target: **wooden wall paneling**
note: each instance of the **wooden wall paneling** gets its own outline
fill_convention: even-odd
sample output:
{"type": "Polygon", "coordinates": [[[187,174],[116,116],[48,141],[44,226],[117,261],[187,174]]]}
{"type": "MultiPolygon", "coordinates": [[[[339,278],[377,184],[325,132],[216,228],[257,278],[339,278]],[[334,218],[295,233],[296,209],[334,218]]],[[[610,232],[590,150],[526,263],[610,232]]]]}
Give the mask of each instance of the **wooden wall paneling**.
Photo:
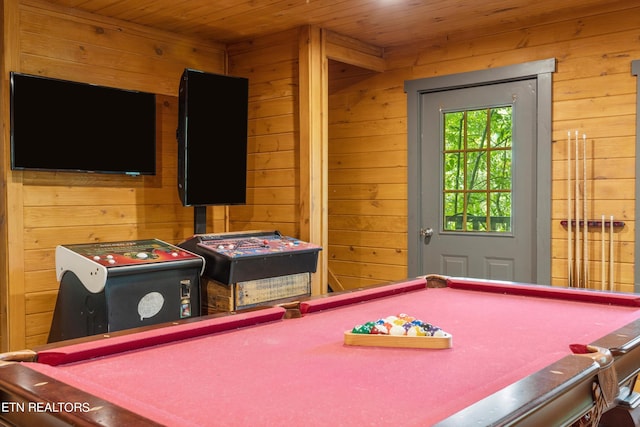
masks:
{"type": "Polygon", "coordinates": [[[563,21],[528,26],[515,30],[496,33],[479,38],[457,39],[450,42],[435,40],[429,45],[425,43],[417,45],[386,49],[386,58],[389,64],[389,69],[399,70],[408,68],[413,75],[426,77],[468,71],[475,69],[522,62],[522,57],[544,57],[543,51],[559,58],[558,73],[554,73],[554,82],[567,80],[587,74],[595,76],[600,74],[588,63],[584,64],[584,58],[596,55],[604,48],[607,53],[600,55],[604,62],[616,61],[625,57],[624,49],[618,47],[632,44],[633,32],[627,32],[635,26],[637,8],[603,15],[595,14],[577,19],[567,19],[563,21]],[[564,61],[575,60],[581,70],[573,72],[564,72],[564,61]],[[621,31],[627,33],[624,40],[616,39],[618,43],[607,45],[601,44],[621,31]],[[596,34],[601,40],[598,47],[589,42],[596,34]],[[585,51],[581,45],[585,43],[591,44],[585,51]],[[569,45],[573,41],[581,41],[577,46],[569,45]],[[618,21],[621,26],[615,26],[618,21]]]}
{"type": "MultiPolygon", "coordinates": [[[[378,74],[363,74],[359,80],[348,76],[349,84],[333,84],[337,89],[331,93],[329,116],[330,153],[329,158],[329,228],[330,232],[329,265],[344,286],[351,288],[365,286],[386,281],[400,280],[406,276],[407,252],[407,199],[406,100],[403,91],[397,93],[398,83],[394,78],[395,72],[378,74]]],[[[340,80],[346,73],[336,73],[330,78],[340,80]]]]}
{"type": "MultiPolygon", "coordinates": [[[[399,167],[403,168],[407,168],[407,163],[406,154],[399,150],[395,151],[374,152],[366,151],[358,153],[348,153],[332,154],[329,159],[329,164],[334,168],[341,167],[347,169],[380,168],[395,168],[399,167]]],[[[339,140],[343,141],[349,138],[343,137],[339,140]]],[[[334,125],[329,128],[334,131],[334,125]]]]}
{"type": "MultiPolygon", "coordinates": [[[[627,224],[625,222],[625,227],[614,230],[615,235],[615,240],[618,244],[615,249],[618,255],[615,257],[621,265],[633,265],[633,248],[635,227],[635,223],[627,224]]],[[[593,268],[600,267],[596,264],[602,259],[600,246],[602,234],[599,229],[589,232],[589,249],[590,255],[589,259],[594,261],[593,268]]],[[[564,242],[565,244],[554,245],[552,249],[552,257],[559,260],[562,259],[566,261],[567,255],[566,238],[557,240],[560,242],[564,242]]],[[[608,260],[608,228],[604,235],[606,246],[605,260],[608,260]]],[[[555,228],[559,235],[566,234],[564,228],[558,224],[555,228]]],[[[599,280],[601,275],[594,276],[599,280]]]]}
{"type": "Polygon", "coordinates": [[[577,115],[586,118],[598,118],[616,115],[626,114],[635,103],[635,95],[631,93],[619,94],[614,94],[610,93],[605,97],[592,97],[586,98],[561,100],[561,94],[556,101],[556,105],[563,107],[558,111],[557,118],[558,122],[569,120],[577,115]]]}
{"type": "MultiPolygon", "coordinates": [[[[381,179],[379,175],[380,171],[375,168],[364,168],[356,171],[352,170],[339,170],[341,169],[332,170],[330,176],[330,184],[373,184],[378,185],[381,179]]],[[[384,169],[385,177],[385,183],[394,183],[406,185],[407,176],[406,169],[401,167],[389,167],[384,169]]]]}
{"type": "Polygon", "coordinates": [[[51,324],[53,316],[51,312],[46,313],[32,314],[27,317],[26,324],[28,330],[33,331],[32,335],[26,337],[26,348],[30,349],[42,345],[42,342],[46,342],[48,338],[49,325],[51,324]]]}
{"type": "MultiPolygon", "coordinates": [[[[391,249],[401,253],[406,251],[406,237],[406,233],[391,231],[388,232],[380,231],[371,232],[358,229],[340,230],[330,232],[332,243],[343,246],[382,249],[391,249]]],[[[406,279],[406,271],[404,275],[406,279]]],[[[392,280],[398,280],[397,278],[392,280]]]]}
{"type": "MultiPolygon", "coordinates": [[[[333,201],[330,210],[332,215],[379,215],[387,217],[394,217],[406,214],[406,200],[396,199],[392,200],[344,200],[340,201],[336,200],[333,201]]],[[[407,229],[406,224],[396,224],[395,230],[402,231],[407,229]]],[[[384,174],[384,170],[378,170],[379,176],[384,174]]]]}
{"type": "Polygon", "coordinates": [[[291,168],[290,169],[268,170],[248,171],[248,176],[254,185],[255,183],[256,188],[265,187],[284,187],[296,182],[297,178],[295,169],[291,168]]]}
{"type": "Polygon", "coordinates": [[[392,282],[396,281],[398,277],[406,277],[406,267],[402,265],[390,265],[386,263],[381,264],[377,263],[368,263],[358,259],[357,262],[341,261],[334,260],[331,264],[331,271],[338,277],[343,286],[353,286],[359,283],[356,287],[368,286],[373,283],[388,282],[392,282]],[[352,279],[350,281],[344,279],[352,279]]]}
{"type": "MultiPolygon", "coordinates": [[[[633,159],[635,152],[635,148],[633,142],[633,137],[623,136],[609,138],[593,138],[593,143],[588,148],[588,157],[592,163],[603,160],[624,159],[633,159]]],[[[555,144],[553,149],[554,159],[558,160],[557,165],[554,164],[554,169],[559,173],[563,173],[566,179],[566,158],[567,160],[566,146],[564,143],[560,144],[555,144]]],[[[611,171],[611,177],[615,178],[616,175],[628,173],[628,171],[621,171],[611,171]]],[[[602,179],[597,168],[594,173],[595,179],[602,179]]],[[[566,130],[564,133],[566,139],[566,130]]],[[[562,176],[558,175],[559,179],[562,176]]]]}
{"type": "MultiPolygon", "coordinates": [[[[401,209],[401,214],[396,216],[390,214],[386,215],[346,214],[332,216],[332,230],[343,230],[347,231],[356,230],[367,232],[402,232],[406,233],[407,229],[401,209]]],[[[349,209],[348,212],[353,212],[353,209],[349,209]]]]}
{"type": "Polygon", "coordinates": [[[340,288],[335,290],[354,288],[406,277],[406,154],[405,95],[393,92],[399,83],[393,81],[393,74],[381,73],[388,69],[383,49],[358,42],[327,30],[327,56],[331,59],[329,67],[329,155],[328,159],[329,177],[329,267],[340,288]],[[376,86],[370,90],[369,82],[381,80],[389,87],[376,86]]]}
{"type": "Polygon", "coordinates": [[[351,86],[376,73],[376,72],[355,66],[339,62],[334,60],[329,60],[329,82],[328,89],[329,97],[351,86]]]}
{"type": "MultiPolygon", "coordinates": [[[[398,94],[394,85],[382,91],[371,91],[361,84],[370,75],[351,83],[360,89],[355,93],[345,91],[341,92],[342,96],[335,92],[332,97],[334,103],[342,108],[331,108],[332,119],[333,123],[344,123],[380,120],[403,119],[404,115],[400,113],[406,108],[406,100],[403,93],[398,94]]],[[[377,135],[373,142],[378,143],[371,149],[379,149],[388,150],[388,143],[397,143],[402,136],[394,133],[390,135],[377,135]],[[379,147],[382,143],[383,147],[379,147]]],[[[347,144],[344,149],[351,149],[351,144],[347,144]]],[[[356,136],[350,133],[348,137],[352,139],[356,136]]],[[[331,79],[343,80],[342,76],[331,79]]],[[[387,80],[394,84],[392,79],[387,80]]],[[[366,144],[365,140],[359,141],[366,144]]],[[[341,145],[335,148],[340,149],[341,145]]],[[[407,145],[405,140],[403,145],[407,145]]]]}
{"type": "MultiPolygon", "coordinates": [[[[376,135],[360,136],[354,135],[342,137],[332,137],[331,139],[334,143],[330,154],[337,160],[340,156],[347,156],[354,153],[372,153],[401,151],[406,147],[407,143],[403,134],[386,134],[384,135],[376,135]]],[[[335,117],[332,110],[331,109],[333,121],[335,117]]],[[[406,164],[406,160],[398,163],[406,164]]],[[[358,121],[366,121],[364,118],[358,121]]],[[[337,116],[341,115],[339,110],[337,116]]],[[[384,119],[380,117],[378,120],[384,119]]]]}
{"type": "MultiPolygon", "coordinates": [[[[248,75],[254,77],[255,82],[271,82],[275,80],[288,79],[297,76],[296,60],[298,55],[297,40],[292,38],[298,33],[297,28],[285,31],[274,33],[267,36],[242,42],[238,42],[227,45],[227,49],[229,65],[229,73],[236,75],[248,75]]],[[[282,95],[277,92],[270,91],[265,94],[270,98],[278,97],[282,95]]],[[[289,94],[293,94],[298,87],[290,87],[289,94]]],[[[255,95],[250,92],[250,97],[255,95]]]]}
{"type": "Polygon", "coordinates": [[[74,80],[168,95],[176,96],[181,73],[185,66],[206,71],[225,72],[224,44],[184,37],[170,33],[82,12],[74,9],[56,7],[37,1],[22,0],[21,12],[22,68],[33,68],[37,71],[55,77],[58,69],[65,79],[72,75],[74,80]],[[90,64],[94,67],[89,74],[79,64],[90,64]]]}
{"type": "Polygon", "coordinates": [[[321,245],[325,251],[321,251],[318,258],[318,269],[313,278],[312,291],[314,295],[326,293],[328,284],[326,247],[328,247],[327,206],[328,171],[326,160],[328,156],[327,123],[328,79],[328,65],[324,35],[321,29],[309,26],[300,28],[299,43],[299,91],[300,151],[300,200],[299,207],[302,239],[321,245]]]}
{"type": "MultiPolygon", "coordinates": [[[[567,260],[565,255],[565,258],[556,260],[552,268],[552,275],[555,277],[552,282],[552,285],[562,287],[566,287],[566,280],[556,279],[562,276],[566,276],[567,266],[566,264],[567,260]]],[[[601,273],[600,260],[596,259],[589,271],[593,280],[590,281],[590,287],[597,289],[601,286],[600,281],[601,273]]],[[[634,274],[633,264],[621,263],[616,262],[614,273],[615,277],[632,277],[634,274]]],[[[626,292],[631,293],[635,292],[634,284],[630,283],[620,282],[616,281],[615,290],[618,292],[626,292]]],[[[617,246],[623,249],[631,245],[627,244],[621,244],[617,246]]],[[[618,250],[616,249],[614,257],[618,255],[618,250]]],[[[608,267],[605,267],[607,274],[608,272],[608,267]]],[[[562,242],[558,240],[558,244],[562,244],[562,242]]]]}
{"type": "Polygon", "coordinates": [[[19,22],[18,18],[19,0],[2,0],[0,4],[2,8],[2,35],[0,40],[1,66],[0,95],[2,130],[0,137],[1,148],[0,155],[0,169],[2,186],[0,186],[0,336],[0,351],[25,347],[25,304],[24,295],[25,279],[23,274],[25,263],[23,245],[23,208],[22,173],[10,171],[10,157],[9,88],[9,71],[17,68],[19,63],[19,22]]]}
{"type": "MultiPolygon", "coordinates": [[[[566,179],[566,129],[575,129],[587,135],[588,153],[588,180],[587,189],[590,217],[599,219],[603,213],[608,218],[611,213],[619,220],[625,221],[625,227],[615,231],[615,276],[617,289],[623,291],[634,291],[634,275],[633,270],[634,256],[633,233],[635,229],[635,135],[637,131],[635,127],[635,89],[629,78],[629,50],[634,45],[630,42],[637,34],[629,18],[616,12],[606,19],[587,19],[589,37],[572,43],[577,49],[575,54],[567,56],[566,61],[560,69],[565,71],[559,78],[554,91],[557,95],[554,135],[557,147],[554,151],[554,201],[553,216],[555,223],[566,216],[566,185],[561,185],[566,179]],[[624,24],[618,27],[617,20],[624,24]]],[[[559,247],[566,246],[566,229],[557,226],[553,231],[554,241],[553,254],[553,279],[554,284],[566,283],[566,250],[559,247]]],[[[600,287],[600,230],[590,231],[590,274],[592,287],[600,287]]]]}
{"type": "MultiPolygon", "coordinates": [[[[406,251],[390,248],[382,248],[372,247],[370,248],[359,246],[340,244],[337,241],[337,245],[329,245],[329,252],[332,258],[345,262],[375,264],[382,266],[386,264],[404,268],[406,268],[406,251]]],[[[348,276],[354,276],[353,274],[349,274],[344,277],[346,281],[348,276]]],[[[374,277],[372,280],[380,280],[374,277]]]]}
{"type": "Polygon", "coordinates": [[[247,205],[230,207],[230,227],[234,230],[277,230],[286,235],[300,236],[299,214],[297,210],[299,179],[297,118],[297,29],[273,34],[263,38],[229,45],[227,50],[229,59],[229,74],[249,78],[249,107],[247,197],[247,205]]]}
{"type": "Polygon", "coordinates": [[[386,67],[386,63],[384,59],[384,51],[382,48],[361,42],[352,38],[343,36],[331,31],[323,30],[323,35],[325,42],[325,54],[326,58],[372,71],[381,72],[385,71],[386,67]]]}
{"type": "Polygon", "coordinates": [[[405,200],[403,192],[406,188],[405,184],[395,183],[374,183],[370,184],[356,183],[351,183],[339,184],[331,182],[329,186],[329,192],[332,198],[339,200],[349,198],[352,200],[373,200],[379,197],[383,199],[394,199],[405,200]]]}
{"type": "MultiPolygon", "coordinates": [[[[321,215],[322,224],[316,223],[317,230],[324,235],[327,243],[323,245],[326,252],[332,242],[330,220],[332,214],[331,198],[328,186],[332,160],[329,154],[330,140],[343,137],[341,132],[332,128],[329,122],[330,96],[341,87],[352,81],[361,81],[373,71],[379,72],[385,69],[384,53],[382,49],[332,32],[311,27],[301,28],[300,79],[300,109],[301,173],[302,189],[306,180],[310,180],[309,194],[302,193],[301,199],[304,206],[305,198],[309,197],[309,203],[318,204],[316,209],[311,204],[310,221],[317,215],[321,215]],[[316,154],[304,152],[308,137],[309,150],[317,150],[316,154]],[[307,116],[310,112],[316,114],[316,118],[307,116]],[[330,72],[339,70],[335,78],[330,72]],[[308,168],[308,178],[303,173],[308,168]],[[314,162],[319,162],[318,166],[314,166],[314,162]]],[[[320,285],[324,288],[329,284],[334,291],[345,289],[338,274],[331,270],[331,265],[336,262],[335,258],[329,260],[325,258],[320,261],[325,264],[326,280],[320,285]]],[[[350,137],[358,136],[353,132],[344,132],[350,137]]],[[[314,222],[311,222],[310,232],[314,234],[314,222]]],[[[348,198],[355,197],[349,193],[348,198]]],[[[332,256],[330,252],[325,257],[332,256]]]]}

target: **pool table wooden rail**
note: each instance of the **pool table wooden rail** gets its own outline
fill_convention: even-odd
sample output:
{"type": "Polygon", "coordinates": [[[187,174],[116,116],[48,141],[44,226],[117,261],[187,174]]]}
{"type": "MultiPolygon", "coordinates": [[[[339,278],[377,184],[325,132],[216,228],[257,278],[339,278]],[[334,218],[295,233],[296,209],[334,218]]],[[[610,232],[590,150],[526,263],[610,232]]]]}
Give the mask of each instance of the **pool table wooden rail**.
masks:
{"type": "Polygon", "coordinates": [[[53,427],[58,426],[111,426],[152,427],[161,425],[148,419],[102,399],[32,370],[18,363],[8,363],[0,367],[0,401],[22,406],[23,410],[1,410],[0,415],[0,425],[53,427]],[[54,412],[41,410],[37,408],[30,409],[30,403],[69,402],[86,403],[89,409],[85,411],[60,411],[54,412]]]}
{"type": "MultiPolygon", "coordinates": [[[[611,350],[615,357],[614,363],[620,391],[617,400],[617,406],[602,414],[594,397],[593,387],[598,381],[599,366],[595,363],[576,355],[567,356],[544,369],[529,376],[470,406],[437,424],[438,427],[452,427],[471,420],[478,425],[523,426],[558,425],[559,419],[563,417],[565,425],[585,425],[586,419],[603,416],[599,427],[640,426],[640,395],[634,390],[640,370],[640,319],[639,319],[589,344],[611,350]],[[518,408],[511,406],[509,396],[519,396],[518,401],[529,402],[518,408]],[[571,379],[558,382],[553,381],[555,375],[560,372],[571,379]]],[[[494,292],[537,297],[560,297],[575,301],[634,306],[640,306],[640,296],[636,294],[627,294],[611,292],[506,282],[498,282],[480,279],[458,278],[439,275],[427,275],[426,280],[433,287],[455,287],[461,289],[494,292]]]]}
{"type": "MultiPolygon", "coordinates": [[[[99,343],[103,355],[119,351],[127,338],[133,334],[149,334],[149,339],[141,341],[140,345],[152,345],[170,341],[183,328],[189,328],[191,336],[220,332],[284,318],[285,309],[278,307],[264,307],[187,319],[92,336],[73,339],[61,342],[43,345],[33,350],[22,350],[0,354],[0,402],[4,402],[24,408],[24,410],[3,410],[8,408],[0,408],[0,425],[27,426],[113,426],[150,427],[162,425],[112,403],[28,368],[19,362],[37,362],[39,353],[53,351],[53,356],[47,355],[51,364],[73,362],[77,358],[85,355],[82,350],[56,355],[55,350],[62,347],[99,343]],[[37,410],[29,410],[29,404],[35,402],[45,403],[66,402],[86,403],[89,410],[68,412],[64,411],[52,412],[37,410]],[[176,331],[155,336],[154,331],[169,331],[176,331]],[[204,325],[192,329],[192,324],[204,325]]],[[[134,348],[127,344],[129,350],[134,348]]]]}
{"type": "MultiPolygon", "coordinates": [[[[269,307],[255,308],[227,313],[222,313],[109,333],[73,339],[62,342],[43,345],[34,350],[21,350],[0,355],[0,401],[27,407],[30,402],[86,402],[91,409],[85,412],[4,411],[0,411],[0,426],[4,422],[17,426],[95,426],[152,426],[161,425],[135,413],[26,367],[19,363],[37,361],[39,352],[55,351],[59,348],[99,342],[106,347],[113,347],[114,351],[121,347],[119,340],[125,339],[132,334],[175,329],[195,323],[217,322],[224,324],[218,331],[246,326],[256,323],[275,320],[279,315],[283,318],[292,317],[300,317],[299,302],[293,302],[281,307],[269,307]],[[238,322],[231,319],[244,316],[247,320],[238,322]]],[[[416,289],[425,285],[418,280],[408,284],[401,282],[384,288],[384,295],[389,295],[416,289]]],[[[54,364],[72,362],[76,356],[62,354],[54,360],[54,364]]],[[[197,332],[202,334],[212,331],[210,327],[205,326],[197,332]]],[[[165,338],[170,340],[173,333],[169,333],[165,338]]]]}
{"type": "MultiPolygon", "coordinates": [[[[590,359],[575,355],[568,355],[545,368],[487,397],[435,425],[439,427],[454,427],[467,424],[471,419],[475,425],[494,426],[536,427],[544,425],[578,425],[585,415],[593,418],[596,405],[593,388],[598,381],[599,365],[590,359]],[[521,405],[517,402],[527,402],[521,405]]],[[[637,376],[640,372],[640,319],[639,319],[594,342],[598,347],[619,349],[614,357],[620,392],[618,399],[619,407],[614,408],[601,419],[600,427],[617,427],[638,425],[630,419],[639,414],[620,414],[630,402],[637,400],[638,396],[633,390],[637,376]]]]}

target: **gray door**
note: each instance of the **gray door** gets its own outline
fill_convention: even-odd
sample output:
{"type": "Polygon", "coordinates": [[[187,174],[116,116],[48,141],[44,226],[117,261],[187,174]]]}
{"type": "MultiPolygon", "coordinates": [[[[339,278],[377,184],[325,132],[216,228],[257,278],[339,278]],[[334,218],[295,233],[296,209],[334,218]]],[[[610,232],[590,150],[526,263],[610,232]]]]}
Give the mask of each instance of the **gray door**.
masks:
{"type": "Polygon", "coordinates": [[[536,79],[532,79],[420,94],[421,164],[420,171],[421,203],[422,265],[426,273],[526,282],[535,282],[536,266],[536,105],[536,79]]]}

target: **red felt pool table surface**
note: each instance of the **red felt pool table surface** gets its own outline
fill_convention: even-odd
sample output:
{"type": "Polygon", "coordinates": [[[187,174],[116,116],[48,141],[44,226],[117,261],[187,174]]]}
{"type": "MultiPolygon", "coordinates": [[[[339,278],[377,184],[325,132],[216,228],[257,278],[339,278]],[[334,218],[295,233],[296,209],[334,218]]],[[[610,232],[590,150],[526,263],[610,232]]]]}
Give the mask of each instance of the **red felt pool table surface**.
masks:
{"type": "MultiPolygon", "coordinates": [[[[282,307],[146,331],[41,351],[38,363],[19,364],[120,406],[160,424],[175,426],[222,425],[226,426],[303,424],[309,426],[343,425],[347,426],[384,425],[422,426],[436,424],[488,396],[569,356],[573,361],[568,344],[591,343],[639,320],[640,309],[636,295],[605,294],[540,287],[540,296],[511,294],[511,284],[491,283],[491,288],[457,287],[427,288],[422,278],[368,290],[315,299],[301,305],[302,317],[282,319],[282,307]],[[343,345],[343,333],[357,324],[404,312],[436,325],[453,335],[452,349],[381,348],[343,345]],[[180,329],[191,330],[201,328],[186,339],[162,338],[180,329]],[[582,294],[598,296],[599,302],[580,302],[582,294]],[[241,322],[242,316],[250,318],[261,312],[262,320],[241,322]],[[225,326],[233,318],[238,324],[225,326]]],[[[525,393],[502,403],[503,407],[523,405],[530,399],[525,393]]]]}

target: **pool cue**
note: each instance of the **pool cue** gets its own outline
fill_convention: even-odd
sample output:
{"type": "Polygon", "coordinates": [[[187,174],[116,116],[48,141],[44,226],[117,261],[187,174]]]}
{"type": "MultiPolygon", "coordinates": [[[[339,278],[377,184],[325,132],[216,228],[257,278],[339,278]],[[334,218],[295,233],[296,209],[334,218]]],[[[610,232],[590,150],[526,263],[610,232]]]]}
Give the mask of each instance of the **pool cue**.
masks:
{"type": "Polygon", "coordinates": [[[573,274],[572,243],[572,207],[571,184],[571,131],[568,132],[567,151],[567,204],[567,218],[568,216],[567,225],[568,240],[567,247],[568,255],[567,268],[568,286],[573,288],[573,274]]]}
{"type": "Polygon", "coordinates": [[[605,270],[606,270],[605,255],[606,255],[605,248],[605,216],[606,215],[602,214],[601,219],[601,290],[605,290],[605,279],[606,275],[605,270]]]}
{"type": "Polygon", "coordinates": [[[576,236],[575,251],[576,265],[575,282],[577,287],[580,287],[581,277],[580,241],[580,212],[579,177],[579,159],[578,136],[578,131],[576,131],[575,158],[575,224],[576,236]]]}
{"type": "Polygon", "coordinates": [[[584,262],[583,260],[584,274],[584,287],[589,288],[589,267],[588,244],[588,225],[587,204],[588,200],[587,183],[587,158],[586,135],[583,133],[583,216],[584,220],[583,233],[583,254],[584,262]]]}
{"type": "Polygon", "coordinates": [[[615,290],[614,279],[614,247],[613,240],[614,236],[613,227],[614,219],[613,215],[610,216],[609,233],[609,244],[610,248],[609,261],[610,266],[609,267],[609,290],[615,290]]]}

